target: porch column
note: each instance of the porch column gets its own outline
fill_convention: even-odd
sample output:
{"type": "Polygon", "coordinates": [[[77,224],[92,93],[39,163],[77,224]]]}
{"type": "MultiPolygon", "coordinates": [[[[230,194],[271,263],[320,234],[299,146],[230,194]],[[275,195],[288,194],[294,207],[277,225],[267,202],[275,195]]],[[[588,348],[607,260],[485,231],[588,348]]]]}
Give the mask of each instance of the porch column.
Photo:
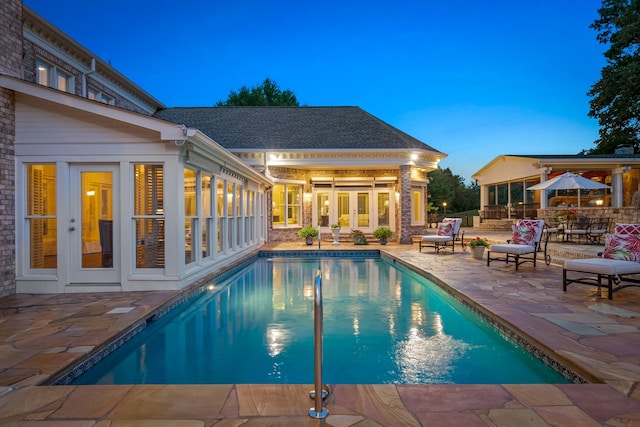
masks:
{"type": "Polygon", "coordinates": [[[411,217],[411,165],[401,165],[400,168],[400,235],[399,244],[412,244],[411,217]]]}
{"type": "Polygon", "coordinates": [[[612,207],[623,207],[623,174],[629,170],[629,167],[619,167],[612,170],[612,207]]]}

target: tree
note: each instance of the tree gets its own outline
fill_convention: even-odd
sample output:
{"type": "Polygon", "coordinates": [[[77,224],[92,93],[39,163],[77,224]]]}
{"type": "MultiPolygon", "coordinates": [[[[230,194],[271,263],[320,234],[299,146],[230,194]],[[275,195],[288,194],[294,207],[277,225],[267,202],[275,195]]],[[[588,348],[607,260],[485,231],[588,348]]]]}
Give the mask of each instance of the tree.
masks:
{"type": "Polygon", "coordinates": [[[595,154],[611,154],[620,145],[630,145],[637,149],[640,143],[640,0],[603,0],[602,7],[598,10],[600,17],[589,27],[598,31],[597,39],[600,43],[609,45],[609,49],[604,54],[608,64],[602,69],[600,80],[594,84],[588,94],[591,98],[589,116],[598,119],[600,127],[599,133],[600,137],[596,142],[597,147],[589,152],[595,154]]]}
{"type": "Polygon", "coordinates": [[[215,104],[218,106],[300,106],[294,93],[289,90],[282,91],[276,83],[267,77],[262,83],[250,88],[246,86],[242,86],[238,92],[232,90],[225,101],[219,101],[215,104]]]}
{"type": "Polygon", "coordinates": [[[428,187],[429,197],[429,203],[434,207],[439,208],[439,213],[445,213],[441,203],[447,202],[447,211],[452,212],[463,212],[479,208],[480,198],[479,199],[480,192],[478,186],[474,184],[465,187],[464,179],[458,175],[454,175],[449,168],[441,169],[439,168],[428,173],[429,181],[428,187]]]}

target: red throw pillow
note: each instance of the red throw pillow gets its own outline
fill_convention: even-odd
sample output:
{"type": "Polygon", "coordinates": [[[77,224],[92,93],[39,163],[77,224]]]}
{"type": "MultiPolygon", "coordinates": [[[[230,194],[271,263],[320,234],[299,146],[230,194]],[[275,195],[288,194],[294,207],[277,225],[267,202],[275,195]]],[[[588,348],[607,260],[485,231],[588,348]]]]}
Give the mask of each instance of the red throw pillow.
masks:
{"type": "Polygon", "coordinates": [[[621,260],[633,261],[640,262],[640,237],[636,234],[606,234],[605,249],[603,254],[603,258],[621,260]]]}
{"type": "Polygon", "coordinates": [[[631,234],[636,235],[640,234],[640,224],[630,224],[620,223],[615,225],[615,234],[622,235],[631,234]]]}

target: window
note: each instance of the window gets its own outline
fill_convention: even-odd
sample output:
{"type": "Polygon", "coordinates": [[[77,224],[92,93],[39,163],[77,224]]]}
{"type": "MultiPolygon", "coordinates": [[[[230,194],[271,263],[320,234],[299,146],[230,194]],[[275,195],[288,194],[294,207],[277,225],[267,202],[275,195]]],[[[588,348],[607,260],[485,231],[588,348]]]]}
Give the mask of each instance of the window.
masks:
{"type": "Polygon", "coordinates": [[[297,185],[278,184],[273,187],[272,197],[273,217],[273,225],[277,227],[300,226],[301,208],[301,186],[297,185]]]}
{"type": "Polygon", "coordinates": [[[29,248],[29,260],[28,264],[31,269],[57,268],[56,188],[56,166],[51,164],[27,165],[27,213],[25,220],[27,224],[29,248]]]}
{"type": "Polygon", "coordinates": [[[70,93],[74,93],[73,86],[74,80],[72,76],[54,66],[48,64],[40,60],[36,60],[36,83],[70,93]]]}
{"type": "Polygon", "coordinates": [[[411,221],[413,225],[420,225],[424,224],[424,210],[425,212],[424,199],[423,195],[424,193],[424,187],[412,187],[411,192],[411,221]]]}
{"type": "Polygon", "coordinates": [[[95,88],[89,87],[87,91],[87,99],[94,100],[106,104],[111,105],[115,105],[115,100],[114,98],[95,88]]]}
{"type": "Polygon", "coordinates": [[[136,268],[164,268],[165,263],[164,230],[165,221],[163,203],[163,193],[164,189],[163,180],[163,165],[134,164],[134,206],[133,219],[135,223],[135,262],[136,268]]]}
{"type": "Polygon", "coordinates": [[[201,178],[201,194],[202,216],[201,232],[202,238],[202,257],[205,258],[211,255],[211,237],[214,225],[213,221],[211,189],[212,177],[203,174],[201,178]]]}
{"type": "Polygon", "coordinates": [[[185,222],[184,226],[185,236],[185,264],[193,263],[196,259],[194,248],[199,244],[199,238],[197,230],[199,230],[199,219],[197,213],[197,174],[194,170],[184,169],[184,205],[185,222]]]}
{"type": "Polygon", "coordinates": [[[377,205],[378,209],[377,216],[377,226],[390,226],[390,192],[381,192],[377,194],[377,205]]]}
{"type": "Polygon", "coordinates": [[[225,215],[225,184],[223,180],[216,179],[216,200],[217,222],[217,249],[218,253],[222,253],[224,249],[224,245],[226,230],[226,223],[227,219],[225,215]]]}

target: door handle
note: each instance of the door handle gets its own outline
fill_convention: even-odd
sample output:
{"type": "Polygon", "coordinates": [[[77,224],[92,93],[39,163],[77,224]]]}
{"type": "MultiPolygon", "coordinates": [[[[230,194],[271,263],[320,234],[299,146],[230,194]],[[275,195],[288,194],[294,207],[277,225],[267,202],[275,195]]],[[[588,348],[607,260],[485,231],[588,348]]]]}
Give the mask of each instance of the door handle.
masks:
{"type": "Polygon", "coordinates": [[[71,226],[73,227],[69,227],[69,231],[75,231],[75,227],[71,226]]]}

